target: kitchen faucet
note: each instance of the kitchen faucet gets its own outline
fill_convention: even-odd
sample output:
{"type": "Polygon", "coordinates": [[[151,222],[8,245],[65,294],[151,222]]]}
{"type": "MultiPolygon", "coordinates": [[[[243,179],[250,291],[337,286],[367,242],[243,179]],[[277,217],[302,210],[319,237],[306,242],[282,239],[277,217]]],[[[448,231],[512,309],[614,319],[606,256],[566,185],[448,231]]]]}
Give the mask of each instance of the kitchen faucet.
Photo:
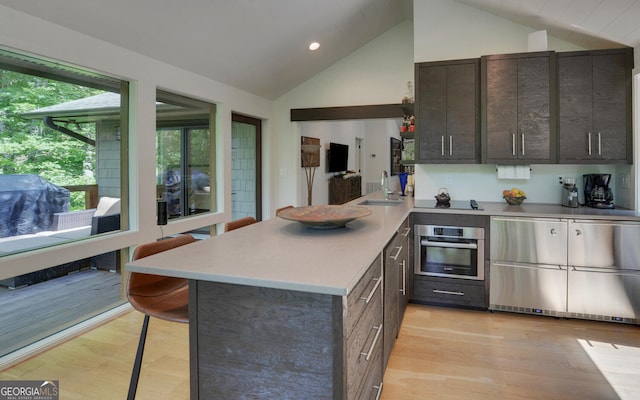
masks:
{"type": "Polygon", "coordinates": [[[388,175],[387,171],[383,171],[382,174],[381,186],[383,187],[384,192],[384,196],[385,200],[389,200],[389,186],[388,175]]]}

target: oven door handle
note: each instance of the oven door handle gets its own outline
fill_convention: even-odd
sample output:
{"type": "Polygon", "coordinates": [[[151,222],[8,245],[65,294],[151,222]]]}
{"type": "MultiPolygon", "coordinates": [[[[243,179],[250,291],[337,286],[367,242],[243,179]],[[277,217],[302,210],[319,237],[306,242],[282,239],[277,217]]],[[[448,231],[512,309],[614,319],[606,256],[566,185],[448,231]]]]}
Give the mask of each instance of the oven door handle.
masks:
{"type": "Polygon", "coordinates": [[[441,242],[436,242],[423,239],[420,243],[423,246],[439,247],[448,248],[472,249],[477,249],[478,247],[476,243],[463,243],[441,242]]]}

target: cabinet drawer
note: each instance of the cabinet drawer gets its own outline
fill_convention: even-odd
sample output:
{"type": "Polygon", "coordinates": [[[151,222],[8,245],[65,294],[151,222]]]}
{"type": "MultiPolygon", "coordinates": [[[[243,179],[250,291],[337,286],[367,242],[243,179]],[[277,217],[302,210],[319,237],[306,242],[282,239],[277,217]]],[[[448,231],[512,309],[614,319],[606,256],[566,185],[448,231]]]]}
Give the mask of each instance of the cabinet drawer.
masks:
{"type": "Polygon", "coordinates": [[[344,321],[345,336],[350,336],[350,332],[354,327],[365,311],[371,304],[374,298],[381,295],[382,291],[382,271],[381,256],[379,255],[345,300],[344,321]]]}
{"type": "Polygon", "coordinates": [[[355,399],[362,400],[373,400],[378,399],[382,389],[383,370],[382,365],[382,347],[379,346],[372,357],[372,364],[367,372],[366,376],[364,377],[362,385],[355,399]]]}
{"type": "Polygon", "coordinates": [[[347,378],[348,383],[347,394],[347,399],[354,399],[370,373],[375,373],[378,369],[382,370],[382,350],[383,340],[382,305],[382,292],[376,291],[365,312],[359,320],[346,342],[347,366],[347,378]]]}
{"type": "Polygon", "coordinates": [[[422,301],[428,301],[445,304],[455,304],[476,307],[486,308],[485,299],[485,286],[469,284],[420,279],[416,278],[414,281],[414,292],[413,296],[415,300],[422,301]]]}

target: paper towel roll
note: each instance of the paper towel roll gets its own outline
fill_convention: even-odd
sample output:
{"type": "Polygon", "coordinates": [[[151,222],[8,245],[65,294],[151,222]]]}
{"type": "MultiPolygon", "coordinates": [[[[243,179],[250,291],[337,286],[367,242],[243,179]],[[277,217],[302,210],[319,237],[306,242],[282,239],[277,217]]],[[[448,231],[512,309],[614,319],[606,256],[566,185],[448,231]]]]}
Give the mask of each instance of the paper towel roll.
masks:
{"type": "Polygon", "coordinates": [[[530,179],[530,165],[497,165],[497,175],[498,179],[530,179]]]}

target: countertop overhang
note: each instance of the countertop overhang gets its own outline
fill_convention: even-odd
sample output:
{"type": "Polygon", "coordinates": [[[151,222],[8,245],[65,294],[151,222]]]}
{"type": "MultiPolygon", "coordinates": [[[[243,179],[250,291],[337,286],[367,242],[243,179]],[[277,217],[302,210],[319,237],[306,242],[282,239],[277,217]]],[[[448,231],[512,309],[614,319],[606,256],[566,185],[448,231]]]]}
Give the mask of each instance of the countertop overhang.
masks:
{"type": "MultiPolygon", "coordinates": [[[[401,203],[387,206],[381,205],[366,206],[372,210],[371,215],[352,221],[342,228],[323,230],[308,228],[300,223],[286,220],[276,217],[165,252],[127,263],[125,268],[129,271],[209,281],[346,296],[374,261],[386,243],[395,233],[413,208],[413,199],[405,196],[401,203]]],[[[359,198],[349,204],[359,204],[365,198],[359,198]]],[[[378,198],[377,193],[366,198],[378,198]]]]}

